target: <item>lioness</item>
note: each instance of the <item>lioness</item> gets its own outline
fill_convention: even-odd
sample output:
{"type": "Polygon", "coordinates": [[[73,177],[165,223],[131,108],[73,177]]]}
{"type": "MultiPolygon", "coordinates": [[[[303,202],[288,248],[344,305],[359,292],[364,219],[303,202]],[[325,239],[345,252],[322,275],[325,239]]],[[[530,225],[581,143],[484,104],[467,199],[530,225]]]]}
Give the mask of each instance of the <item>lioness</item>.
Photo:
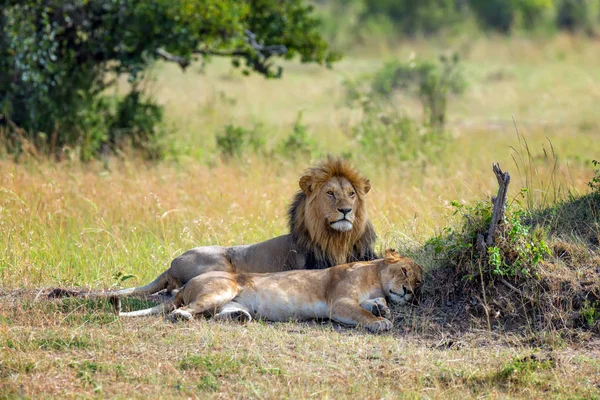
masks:
{"type": "Polygon", "coordinates": [[[390,249],[386,250],[384,259],[340,265],[324,270],[305,270],[263,274],[225,272],[221,271],[206,273],[191,279],[177,294],[174,299],[149,309],[125,313],[118,312],[122,316],[140,316],[157,314],[173,310],[169,316],[173,319],[191,319],[197,314],[211,313],[218,319],[239,319],[248,321],[255,317],[275,321],[300,320],[316,318],[328,318],[347,325],[364,327],[371,331],[383,331],[391,329],[390,313],[385,302],[384,296],[396,303],[404,304],[411,300],[414,290],[421,285],[423,270],[418,264],[390,249]]]}
{"type": "MultiPolygon", "coordinates": [[[[376,235],[367,214],[365,197],[371,187],[369,180],[361,175],[342,159],[330,157],[323,162],[305,172],[299,180],[300,191],[296,194],[288,212],[290,233],[257,244],[226,247],[218,246],[197,247],[186,252],[172,261],[170,268],[148,285],[111,292],[83,294],[89,297],[109,297],[150,294],[165,289],[172,291],[180,287],[198,275],[212,271],[261,273],[300,269],[321,269],[348,262],[373,260],[378,257],[373,249],[376,235]]],[[[73,292],[58,289],[50,293],[51,297],[78,294],[73,292]]]]}

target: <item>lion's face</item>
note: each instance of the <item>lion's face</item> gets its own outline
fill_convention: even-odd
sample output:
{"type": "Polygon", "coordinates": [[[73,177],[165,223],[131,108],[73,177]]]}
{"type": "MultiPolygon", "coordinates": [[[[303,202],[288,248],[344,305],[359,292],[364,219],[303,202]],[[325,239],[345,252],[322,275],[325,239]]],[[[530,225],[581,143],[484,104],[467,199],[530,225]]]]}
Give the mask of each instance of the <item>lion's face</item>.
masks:
{"type": "Polygon", "coordinates": [[[306,170],[299,180],[299,185],[302,191],[297,193],[289,209],[290,232],[298,247],[311,252],[315,259],[311,267],[323,268],[348,262],[352,258],[368,257],[374,255],[372,246],[376,236],[369,220],[366,204],[366,196],[371,187],[369,180],[351,167],[348,162],[339,158],[329,157],[324,162],[306,170]]]}
{"type": "Polygon", "coordinates": [[[357,214],[364,212],[362,206],[360,197],[365,195],[370,190],[370,184],[368,180],[364,179],[361,180],[358,188],[347,178],[343,176],[334,176],[322,183],[315,183],[314,176],[306,175],[300,179],[300,186],[307,195],[312,212],[309,218],[317,220],[309,223],[323,224],[328,228],[338,232],[348,232],[352,230],[357,219],[357,214]]]}
{"type": "Polygon", "coordinates": [[[421,286],[423,278],[423,268],[409,258],[400,256],[395,250],[388,249],[385,253],[384,263],[386,267],[382,272],[382,282],[385,293],[392,302],[403,305],[409,302],[413,299],[414,292],[421,286]]]}
{"type": "Polygon", "coordinates": [[[346,232],[351,230],[356,219],[355,206],[357,199],[356,190],[350,182],[344,177],[334,177],[322,186],[319,191],[315,194],[318,198],[315,205],[320,208],[320,212],[325,224],[335,231],[346,232]]]}

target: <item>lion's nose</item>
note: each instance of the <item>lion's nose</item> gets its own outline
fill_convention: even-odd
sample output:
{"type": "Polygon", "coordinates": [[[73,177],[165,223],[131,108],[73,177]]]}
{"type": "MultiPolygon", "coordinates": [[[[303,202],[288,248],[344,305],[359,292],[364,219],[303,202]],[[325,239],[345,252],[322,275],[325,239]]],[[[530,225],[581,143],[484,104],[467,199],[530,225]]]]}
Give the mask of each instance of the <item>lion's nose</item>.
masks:
{"type": "Polygon", "coordinates": [[[345,215],[349,214],[352,210],[352,208],[338,208],[338,211],[345,215]]]}

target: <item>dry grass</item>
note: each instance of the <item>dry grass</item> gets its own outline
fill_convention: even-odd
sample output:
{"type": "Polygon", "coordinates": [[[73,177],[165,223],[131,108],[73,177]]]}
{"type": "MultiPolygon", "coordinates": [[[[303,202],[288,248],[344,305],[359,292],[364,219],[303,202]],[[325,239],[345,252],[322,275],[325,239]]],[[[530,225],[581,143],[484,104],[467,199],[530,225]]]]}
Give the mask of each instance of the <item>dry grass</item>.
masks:
{"type": "Polygon", "coordinates": [[[597,394],[600,383],[599,342],[595,340],[580,346],[541,350],[521,345],[519,339],[482,332],[448,340],[444,338],[424,339],[401,329],[390,335],[376,335],[332,325],[287,323],[273,324],[255,323],[243,326],[199,320],[192,323],[174,325],[155,318],[122,321],[100,311],[103,305],[72,302],[65,304],[34,299],[35,291],[16,296],[5,293],[0,304],[3,317],[0,339],[2,343],[2,361],[0,365],[0,392],[6,397],[65,397],[86,396],[117,397],[316,398],[456,398],[460,397],[535,398],[546,396],[569,398],[590,398],[597,394]]]}
{"type": "MultiPolygon", "coordinates": [[[[119,321],[99,305],[53,302],[35,296],[39,287],[83,285],[89,287],[129,286],[149,281],[168,266],[169,261],[185,250],[198,245],[250,243],[286,232],[286,207],[297,187],[297,177],[312,161],[271,159],[251,156],[225,165],[213,154],[215,133],[228,123],[248,126],[262,122],[270,146],[289,133],[299,111],[324,152],[357,151],[345,134],[357,115],[341,106],[342,78],[376,70],[385,57],[373,55],[367,58],[349,57],[332,71],[289,64],[284,81],[266,81],[257,77],[242,79],[221,61],[209,66],[205,75],[179,73],[172,65],[158,65],[151,88],[165,105],[176,143],[172,160],[152,165],[134,158],[111,161],[110,170],[97,163],[30,161],[19,164],[0,158],[0,397],[156,397],[316,397],[395,398],[399,396],[443,398],[472,397],[600,397],[599,339],[567,345],[555,337],[544,351],[533,349],[522,338],[477,331],[450,335],[443,326],[426,329],[427,321],[397,320],[397,329],[390,335],[372,335],[327,324],[251,324],[246,327],[201,321],[174,326],[157,319],[119,321]],[[136,276],[121,283],[118,273],[136,276]],[[535,352],[538,358],[525,358],[535,352]]],[[[531,192],[565,196],[568,191],[584,193],[593,171],[588,161],[598,157],[597,131],[600,126],[596,110],[600,92],[597,43],[564,36],[549,41],[479,39],[466,46],[470,87],[466,95],[451,102],[450,127],[455,140],[445,153],[433,160],[384,168],[366,155],[353,154],[358,168],[372,179],[369,210],[380,237],[380,247],[407,247],[422,243],[445,225],[452,210],[449,201],[469,202],[490,196],[496,187],[490,164],[496,160],[513,175],[513,195],[525,182],[526,174],[518,172],[510,146],[520,149],[511,116],[516,121],[531,150],[535,173],[528,182],[531,192]],[[552,144],[559,162],[551,158],[548,139],[552,144]]],[[[404,57],[412,50],[432,55],[449,45],[413,42],[397,53],[404,57]]],[[[404,99],[400,108],[418,116],[418,104],[404,99]]]]}

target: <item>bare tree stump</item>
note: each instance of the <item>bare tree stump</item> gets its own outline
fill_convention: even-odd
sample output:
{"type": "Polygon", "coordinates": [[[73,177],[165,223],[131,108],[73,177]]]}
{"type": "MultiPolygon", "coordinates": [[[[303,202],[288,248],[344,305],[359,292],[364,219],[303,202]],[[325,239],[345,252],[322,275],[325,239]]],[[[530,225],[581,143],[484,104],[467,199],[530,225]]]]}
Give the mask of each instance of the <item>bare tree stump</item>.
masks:
{"type": "Polygon", "coordinates": [[[507,191],[510,180],[510,176],[508,172],[503,172],[498,163],[493,163],[493,170],[499,185],[498,194],[492,198],[493,210],[491,224],[485,237],[481,234],[478,235],[477,246],[479,252],[482,257],[487,253],[487,249],[493,245],[495,240],[495,234],[498,227],[502,222],[504,217],[504,213],[507,197],[507,191]]]}

